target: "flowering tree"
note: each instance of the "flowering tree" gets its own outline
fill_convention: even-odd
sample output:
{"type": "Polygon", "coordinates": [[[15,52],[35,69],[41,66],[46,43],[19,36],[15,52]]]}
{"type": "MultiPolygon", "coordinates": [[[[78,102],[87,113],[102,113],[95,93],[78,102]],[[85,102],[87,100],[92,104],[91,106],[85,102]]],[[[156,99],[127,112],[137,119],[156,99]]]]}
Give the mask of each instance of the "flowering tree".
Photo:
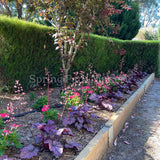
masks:
{"type": "Polygon", "coordinates": [[[85,33],[89,34],[92,30],[93,26],[98,24],[99,25],[103,22],[106,26],[110,25],[110,17],[114,14],[120,14],[122,10],[116,8],[116,7],[112,4],[117,3],[123,7],[121,8],[130,9],[129,6],[126,5],[123,0],[44,0],[40,0],[38,1],[33,1],[32,5],[37,8],[40,14],[45,16],[45,19],[48,19],[57,30],[55,34],[52,36],[56,39],[55,40],[54,44],[57,45],[56,50],[59,50],[59,52],[61,56],[62,65],[64,76],[64,77],[63,81],[65,85],[68,79],[68,72],[73,62],[78,49],[80,49],[83,44],[84,40],[85,33]]]}

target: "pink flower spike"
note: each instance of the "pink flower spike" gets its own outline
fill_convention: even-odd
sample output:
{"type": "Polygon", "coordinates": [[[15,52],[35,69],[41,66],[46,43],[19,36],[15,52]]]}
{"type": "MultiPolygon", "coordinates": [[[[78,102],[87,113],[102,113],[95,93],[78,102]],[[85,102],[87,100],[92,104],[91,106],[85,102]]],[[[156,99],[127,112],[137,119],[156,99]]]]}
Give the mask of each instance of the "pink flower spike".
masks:
{"type": "Polygon", "coordinates": [[[8,130],[3,130],[3,132],[7,134],[7,135],[13,132],[10,131],[8,130]]]}
{"type": "Polygon", "coordinates": [[[0,117],[5,118],[5,117],[9,117],[9,115],[5,113],[0,113],[0,117]]]}
{"type": "Polygon", "coordinates": [[[86,90],[90,88],[89,86],[86,86],[84,87],[86,90]]]}
{"type": "Polygon", "coordinates": [[[74,94],[75,96],[79,96],[81,95],[77,92],[75,92],[74,94]]]}
{"type": "Polygon", "coordinates": [[[110,89],[112,88],[108,87],[109,90],[112,90],[110,89]]]}
{"type": "Polygon", "coordinates": [[[93,92],[93,90],[87,92],[90,94],[94,93],[93,92]]]}
{"type": "Polygon", "coordinates": [[[75,95],[71,95],[73,96],[70,96],[70,100],[71,99],[75,98],[75,95]]]}
{"type": "Polygon", "coordinates": [[[98,83],[97,85],[100,89],[101,88],[101,84],[98,83]]]}
{"type": "Polygon", "coordinates": [[[42,109],[42,112],[44,112],[48,110],[49,109],[49,105],[44,105],[42,109]]]}
{"type": "Polygon", "coordinates": [[[18,125],[13,123],[11,126],[11,128],[17,128],[23,125],[18,125]]]}

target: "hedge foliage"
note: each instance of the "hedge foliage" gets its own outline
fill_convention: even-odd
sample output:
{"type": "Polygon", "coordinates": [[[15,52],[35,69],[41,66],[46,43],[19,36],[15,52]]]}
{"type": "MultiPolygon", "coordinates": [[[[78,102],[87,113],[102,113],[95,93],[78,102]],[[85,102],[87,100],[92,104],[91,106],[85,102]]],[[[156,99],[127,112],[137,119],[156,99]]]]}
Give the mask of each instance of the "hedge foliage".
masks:
{"type": "MultiPolygon", "coordinates": [[[[21,81],[20,82],[24,88],[24,89],[28,89],[34,80],[32,80],[36,77],[41,77],[41,78],[45,76],[44,68],[47,67],[54,77],[59,77],[61,64],[60,57],[53,44],[53,39],[48,34],[50,31],[55,32],[53,28],[40,25],[2,16],[0,16],[0,71],[1,79],[8,85],[13,86],[16,79],[21,81]],[[32,78],[30,77],[32,74],[32,78]]],[[[123,70],[126,71],[133,68],[137,62],[141,70],[149,72],[149,73],[154,72],[158,73],[158,57],[160,50],[158,41],[125,41],[112,38],[108,38],[91,34],[88,38],[86,38],[88,45],[79,51],[75,59],[71,72],[80,70],[87,71],[88,65],[91,62],[98,73],[104,73],[108,71],[108,70],[113,71],[119,70],[120,63],[122,56],[115,52],[116,49],[120,50],[123,48],[127,51],[124,57],[125,61],[124,63],[123,70]]]]}
{"type": "Polygon", "coordinates": [[[58,54],[55,52],[55,48],[53,39],[48,35],[49,31],[54,31],[54,29],[52,28],[23,21],[17,20],[19,19],[8,18],[4,16],[0,16],[0,33],[2,42],[0,46],[0,69],[3,76],[5,83],[13,86],[14,82],[18,79],[24,88],[27,89],[30,85],[30,81],[35,82],[35,77],[45,77],[44,67],[48,68],[53,74],[53,76],[58,76],[60,72],[59,73],[59,69],[61,65],[58,54]],[[30,80],[30,75],[32,77],[30,80]]]}
{"type": "Polygon", "coordinates": [[[115,53],[115,49],[116,50],[120,51],[122,48],[127,51],[124,55],[123,71],[125,72],[129,70],[129,69],[133,69],[135,64],[137,63],[139,67],[139,70],[148,72],[149,73],[154,72],[158,73],[158,55],[160,58],[160,51],[159,53],[160,43],[157,41],[138,41],[122,40],[95,35],[90,35],[87,46],[77,54],[74,65],[74,70],[86,70],[86,67],[90,61],[93,65],[98,73],[103,73],[109,70],[114,71],[119,70],[120,66],[120,62],[123,57],[122,55],[115,53]]]}

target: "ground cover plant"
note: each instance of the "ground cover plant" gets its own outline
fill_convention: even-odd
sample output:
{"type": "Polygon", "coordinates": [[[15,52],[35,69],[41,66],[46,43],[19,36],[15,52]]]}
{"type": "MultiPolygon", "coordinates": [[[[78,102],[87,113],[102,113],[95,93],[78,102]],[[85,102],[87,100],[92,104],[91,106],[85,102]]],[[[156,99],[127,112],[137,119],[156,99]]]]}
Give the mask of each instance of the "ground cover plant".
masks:
{"type": "Polygon", "coordinates": [[[18,80],[15,84],[15,91],[17,99],[17,105],[15,106],[10,102],[8,106],[6,111],[1,110],[0,117],[1,136],[0,139],[3,144],[1,148],[1,153],[2,157],[6,156],[5,153],[7,152],[6,148],[14,145],[19,148],[23,146],[19,142],[18,130],[20,132],[19,128],[23,127],[23,124],[28,129],[30,133],[35,139],[30,143],[26,145],[20,150],[17,158],[25,159],[33,157],[35,158],[39,156],[40,153],[47,150],[52,153],[52,157],[59,158],[63,157],[62,153],[72,149],[76,151],[81,150],[83,144],[78,141],[78,143],[74,137],[75,136],[74,132],[83,134],[81,133],[96,135],[94,124],[101,119],[95,113],[99,112],[101,114],[114,111],[118,109],[116,105],[117,102],[125,102],[125,95],[132,92],[138,86],[138,82],[148,74],[138,71],[138,67],[139,66],[135,65],[134,69],[127,74],[121,73],[117,73],[113,74],[109,72],[102,75],[98,74],[95,70],[94,72],[92,64],[89,64],[89,73],[82,72],[75,72],[72,79],[72,83],[62,90],[59,101],[61,100],[64,105],[63,109],[59,110],[55,107],[51,105],[51,99],[50,95],[52,89],[49,84],[50,83],[48,74],[47,72],[46,76],[49,80],[44,84],[47,88],[46,93],[42,93],[38,96],[36,95],[33,97],[37,97],[34,101],[27,96],[31,103],[27,107],[27,102],[25,102],[25,94],[23,93],[23,89],[18,80]],[[36,117],[37,116],[35,123],[29,123],[26,121],[17,124],[13,123],[17,118],[15,115],[16,114],[24,115],[22,113],[28,111],[34,111],[36,117]],[[36,133],[35,128],[33,132],[33,127],[38,129],[36,133]],[[7,119],[7,121],[3,121],[7,119]]]}

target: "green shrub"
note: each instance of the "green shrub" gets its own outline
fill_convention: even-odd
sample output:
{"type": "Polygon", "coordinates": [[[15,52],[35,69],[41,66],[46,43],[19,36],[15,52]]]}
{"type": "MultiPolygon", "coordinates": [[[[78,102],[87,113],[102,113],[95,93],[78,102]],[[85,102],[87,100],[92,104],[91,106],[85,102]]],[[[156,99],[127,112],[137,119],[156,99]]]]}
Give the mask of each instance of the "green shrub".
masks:
{"type": "Polygon", "coordinates": [[[49,33],[50,31],[55,32],[53,28],[35,24],[36,23],[25,22],[27,21],[21,21],[15,18],[9,18],[4,16],[0,16],[0,32],[2,44],[1,42],[0,47],[1,45],[0,52],[0,71],[3,76],[3,81],[8,85],[13,87],[15,80],[20,80],[22,85],[25,90],[31,86],[37,84],[35,77],[39,77],[40,80],[45,76],[44,67],[48,68],[55,77],[59,75],[59,69],[61,65],[59,54],[55,53],[55,48],[53,44],[54,42],[49,33]],[[32,75],[32,80],[31,78],[32,75]]]}
{"type": "Polygon", "coordinates": [[[156,72],[157,75],[158,71],[158,61],[159,49],[160,43],[157,41],[133,41],[127,40],[127,41],[110,38],[105,37],[91,34],[88,41],[88,45],[84,47],[84,49],[80,51],[79,52],[75,58],[74,65],[73,63],[72,71],[81,70],[87,71],[87,67],[90,61],[93,65],[95,69],[98,73],[106,73],[108,70],[113,71],[119,70],[120,62],[122,57],[119,54],[115,53],[115,50],[119,50],[123,48],[126,50],[126,55],[125,53],[124,58],[123,71],[125,72],[129,70],[127,69],[133,69],[135,64],[137,63],[139,67],[140,70],[145,71],[149,73],[156,72]]]}
{"type": "Polygon", "coordinates": [[[38,109],[42,109],[44,105],[47,105],[47,96],[42,96],[37,100],[36,101],[31,108],[38,109]]]}
{"type": "Polygon", "coordinates": [[[52,108],[53,109],[50,109],[44,112],[42,112],[43,116],[44,123],[45,122],[47,122],[49,120],[54,120],[58,119],[58,111],[52,108]]]}

